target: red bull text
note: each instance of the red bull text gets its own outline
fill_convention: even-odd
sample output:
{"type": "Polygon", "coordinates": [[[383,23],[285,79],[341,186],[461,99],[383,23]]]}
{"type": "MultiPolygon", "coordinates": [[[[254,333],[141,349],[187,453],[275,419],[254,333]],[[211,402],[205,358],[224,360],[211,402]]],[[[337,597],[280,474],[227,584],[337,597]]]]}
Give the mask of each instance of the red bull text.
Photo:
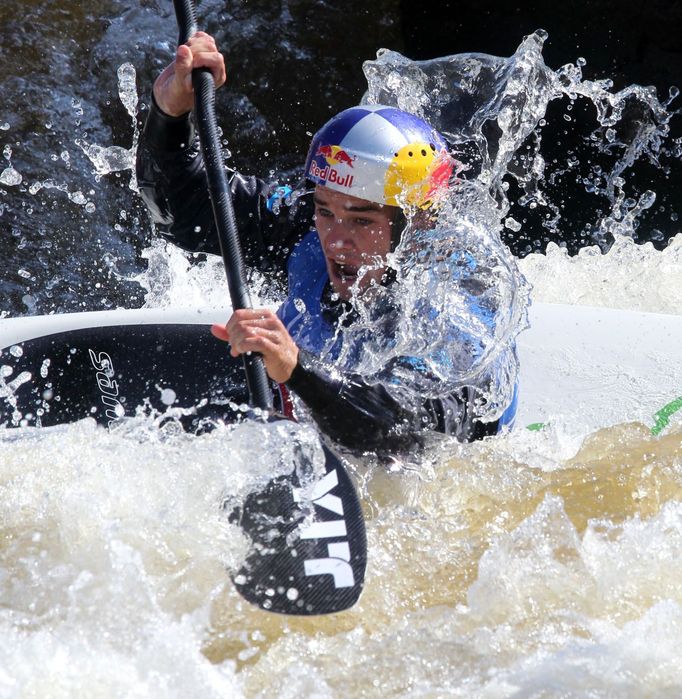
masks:
{"type": "Polygon", "coordinates": [[[333,183],[340,187],[344,187],[348,188],[352,187],[354,176],[349,173],[345,175],[341,175],[336,169],[328,165],[322,168],[313,160],[311,163],[309,170],[309,175],[313,178],[326,182],[333,183]]]}

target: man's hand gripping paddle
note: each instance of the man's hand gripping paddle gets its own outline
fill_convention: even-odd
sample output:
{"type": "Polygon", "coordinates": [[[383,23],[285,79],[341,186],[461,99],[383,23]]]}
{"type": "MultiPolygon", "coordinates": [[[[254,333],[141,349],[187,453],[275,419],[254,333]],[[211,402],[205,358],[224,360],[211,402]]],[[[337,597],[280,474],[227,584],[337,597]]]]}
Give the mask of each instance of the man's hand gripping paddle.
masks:
{"type": "MultiPolygon", "coordinates": [[[[253,543],[244,565],[232,576],[238,591],[246,599],[264,609],[285,614],[312,615],[336,612],[349,608],[356,602],[362,590],[367,557],[365,527],[357,493],[339,458],[323,444],[324,473],[316,474],[307,454],[299,448],[289,476],[274,478],[262,491],[250,494],[233,515],[253,543]],[[301,491],[302,481],[307,486],[301,491]]],[[[209,191],[233,309],[251,308],[251,304],[244,281],[242,259],[231,196],[222,159],[215,114],[215,90],[212,75],[208,69],[194,69],[192,79],[195,96],[195,117],[205,164],[209,191]]],[[[257,355],[243,355],[251,406],[267,410],[272,409],[272,394],[261,357],[257,355]]],[[[198,29],[192,0],[173,0],[179,28],[179,43],[184,44],[198,29]]]]}

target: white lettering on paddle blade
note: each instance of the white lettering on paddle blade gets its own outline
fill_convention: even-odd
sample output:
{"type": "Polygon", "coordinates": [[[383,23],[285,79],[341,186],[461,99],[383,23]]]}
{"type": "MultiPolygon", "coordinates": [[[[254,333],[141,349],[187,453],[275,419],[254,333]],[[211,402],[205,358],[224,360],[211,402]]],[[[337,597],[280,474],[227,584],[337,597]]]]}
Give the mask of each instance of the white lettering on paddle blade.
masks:
{"type": "Polygon", "coordinates": [[[314,522],[306,527],[301,529],[300,534],[302,539],[311,539],[334,538],[345,537],[347,533],[345,520],[340,520],[314,522]]]}
{"type": "Polygon", "coordinates": [[[342,516],[344,513],[342,501],[337,495],[327,494],[322,497],[315,500],[315,504],[337,514],[342,516]]]}
{"type": "Polygon", "coordinates": [[[355,584],[353,572],[349,563],[350,559],[350,550],[347,542],[328,543],[328,558],[316,559],[305,561],[305,576],[322,575],[328,574],[333,576],[335,588],[351,587],[355,584]]]}
{"type": "MultiPolygon", "coordinates": [[[[310,500],[316,502],[331,491],[338,483],[338,477],[336,470],[332,470],[319,480],[315,482],[307,495],[310,500]]],[[[302,498],[303,489],[296,489],[293,494],[295,502],[300,502],[302,498]]]]}
{"type": "MultiPolygon", "coordinates": [[[[347,541],[327,543],[328,557],[308,560],[304,562],[305,576],[328,575],[333,575],[335,588],[351,587],[355,584],[353,571],[350,562],[350,548],[347,541]]],[[[310,491],[306,493],[314,505],[340,516],[344,515],[343,503],[340,497],[329,492],[338,485],[338,474],[334,468],[312,486],[310,491]]],[[[313,539],[338,538],[347,537],[347,530],[345,518],[327,521],[314,521],[300,530],[301,539],[308,540],[313,539]]],[[[301,490],[294,492],[294,500],[299,503],[303,498],[301,490]]]]}

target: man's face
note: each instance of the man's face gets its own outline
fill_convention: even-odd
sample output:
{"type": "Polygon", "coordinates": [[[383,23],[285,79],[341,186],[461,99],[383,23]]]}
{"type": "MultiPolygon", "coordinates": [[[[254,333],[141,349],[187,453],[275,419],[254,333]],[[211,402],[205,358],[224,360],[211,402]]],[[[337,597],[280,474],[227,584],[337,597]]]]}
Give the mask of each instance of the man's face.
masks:
{"type": "Polygon", "coordinates": [[[360,269],[364,267],[358,286],[360,291],[364,291],[374,282],[379,283],[386,269],[386,258],[391,249],[392,227],[391,223],[394,216],[394,207],[377,204],[317,185],[314,193],[315,215],[315,226],[319,235],[333,289],[344,300],[350,299],[352,286],[358,281],[360,269]]]}

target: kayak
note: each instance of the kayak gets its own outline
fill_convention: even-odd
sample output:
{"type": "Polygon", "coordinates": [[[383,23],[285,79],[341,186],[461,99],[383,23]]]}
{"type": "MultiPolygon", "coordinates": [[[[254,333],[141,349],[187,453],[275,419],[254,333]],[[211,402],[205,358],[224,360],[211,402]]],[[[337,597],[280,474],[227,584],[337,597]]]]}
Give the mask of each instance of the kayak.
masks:
{"type": "Polygon", "coordinates": [[[241,358],[231,358],[226,345],[209,334],[208,324],[227,318],[227,311],[122,310],[4,319],[0,331],[0,399],[0,423],[9,426],[49,426],[89,417],[106,426],[142,411],[147,414],[168,415],[180,421],[186,429],[196,432],[215,420],[234,422],[247,411],[249,400],[241,358]]]}
{"type": "Polygon", "coordinates": [[[539,429],[549,425],[577,436],[583,436],[605,427],[628,422],[639,422],[649,426],[655,435],[664,430],[672,419],[682,417],[682,316],[574,305],[535,303],[529,311],[530,327],[519,335],[518,345],[520,362],[520,398],[516,421],[517,427],[539,429]]]}
{"type": "MultiPolygon", "coordinates": [[[[0,426],[46,426],[91,417],[105,426],[136,411],[172,415],[194,432],[216,420],[233,421],[244,414],[248,400],[241,362],[230,357],[226,345],[209,334],[208,325],[227,319],[229,308],[193,310],[148,309],[106,311],[5,319],[0,322],[0,426]]],[[[577,434],[588,434],[600,428],[637,420],[660,432],[676,414],[682,415],[682,316],[678,316],[583,306],[537,303],[529,311],[529,328],[519,335],[520,385],[518,410],[514,429],[541,429],[549,425],[562,426],[577,434]]]]}

